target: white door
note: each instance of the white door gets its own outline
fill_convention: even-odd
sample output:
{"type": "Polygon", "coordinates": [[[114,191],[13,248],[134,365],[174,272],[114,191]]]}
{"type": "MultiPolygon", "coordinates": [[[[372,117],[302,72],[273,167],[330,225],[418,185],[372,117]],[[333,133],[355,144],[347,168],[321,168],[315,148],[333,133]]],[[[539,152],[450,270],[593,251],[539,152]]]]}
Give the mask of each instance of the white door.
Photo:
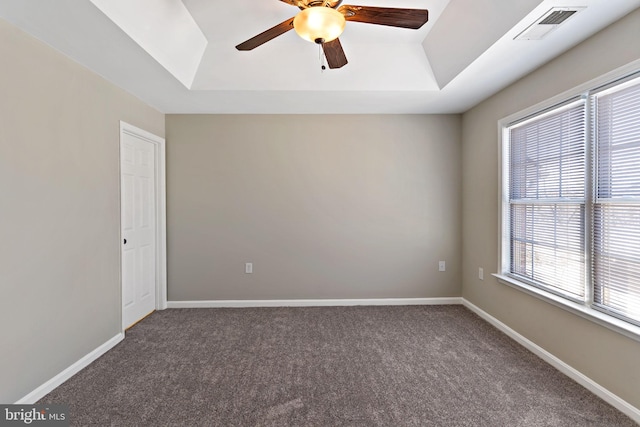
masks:
{"type": "Polygon", "coordinates": [[[123,325],[126,329],[156,309],[156,254],[157,248],[156,239],[155,196],[156,192],[155,171],[155,145],[143,139],[126,133],[121,133],[120,151],[121,165],[121,221],[123,316],[123,325]]]}

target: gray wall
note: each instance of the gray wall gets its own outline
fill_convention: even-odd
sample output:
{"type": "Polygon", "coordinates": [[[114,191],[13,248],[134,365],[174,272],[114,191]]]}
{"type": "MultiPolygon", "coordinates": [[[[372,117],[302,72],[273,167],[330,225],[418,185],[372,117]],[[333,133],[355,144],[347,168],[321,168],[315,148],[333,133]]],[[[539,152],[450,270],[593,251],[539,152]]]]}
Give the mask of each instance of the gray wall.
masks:
{"type": "Polygon", "coordinates": [[[640,343],[630,339],[499,283],[486,273],[496,271],[498,263],[498,120],[550,98],[574,87],[640,58],[640,10],[638,10],[543,67],[467,112],[463,116],[463,297],[470,301],[635,406],[640,408],[640,343]],[[478,267],[485,267],[485,281],[478,280],[478,267]]]}
{"type": "Polygon", "coordinates": [[[329,298],[440,297],[460,295],[461,208],[460,137],[460,115],[428,116],[343,116],[263,116],[167,115],[168,247],[169,300],[282,299],[329,298]],[[244,262],[254,262],[254,274],[244,274],[244,262]],[[447,261],[447,272],[438,273],[438,259],[447,261]]]}
{"type": "Polygon", "coordinates": [[[164,116],[116,87],[7,23],[0,19],[0,184],[0,323],[2,330],[0,357],[0,402],[12,404],[121,331],[119,238],[119,120],[123,120],[160,135],[164,135],[164,116]]]}

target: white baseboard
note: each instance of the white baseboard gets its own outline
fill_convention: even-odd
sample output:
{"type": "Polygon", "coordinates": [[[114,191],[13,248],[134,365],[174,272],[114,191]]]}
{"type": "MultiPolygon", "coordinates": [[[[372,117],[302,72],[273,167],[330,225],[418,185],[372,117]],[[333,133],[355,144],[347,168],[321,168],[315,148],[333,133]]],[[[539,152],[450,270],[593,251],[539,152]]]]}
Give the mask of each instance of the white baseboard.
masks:
{"type": "Polygon", "coordinates": [[[125,338],[123,332],[115,336],[92,351],[58,374],[19,400],[14,404],[33,404],[62,384],[108,351],[125,338]]]}
{"type": "Polygon", "coordinates": [[[552,366],[590,391],[629,417],[636,422],[640,424],[640,410],[583,374],[533,342],[526,338],[497,319],[465,299],[462,299],[462,304],[498,329],[552,366]]]}
{"type": "Polygon", "coordinates": [[[193,301],[167,301],[167,308],[219,308],[264,307],[298,307],[321,306],[350,306],[399,305],[457,305],[462,304],[462,297],[442,297],[440,298],[393,298],[371,299],[297,299],[275,300],[215,300],[193,301]]]}

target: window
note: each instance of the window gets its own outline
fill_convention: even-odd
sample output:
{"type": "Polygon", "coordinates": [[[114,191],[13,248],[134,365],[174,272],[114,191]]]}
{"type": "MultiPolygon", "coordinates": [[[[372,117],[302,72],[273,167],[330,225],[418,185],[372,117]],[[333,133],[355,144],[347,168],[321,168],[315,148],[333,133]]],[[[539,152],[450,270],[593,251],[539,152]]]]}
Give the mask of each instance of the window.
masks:
{"type": "Polygon", "coordinates": [[[594,140],[596,152],[595,187],[595,199],[593,205],[593,218],[592,279],[595,305],[601,309],[640,322],[640,78],[626,84],[615,86],[592,96],[594,115],[594,140]]]}
{"type": "Polygon", "coordinates": [[[513,284],[553,295],[555,300],[580,305],[588,311],[595,311],[640,326],[640,73],[613,83],[587,91],[552,107],[503,124],[502,147],[503,151],[502,256],[500,274],[513,284]]]}

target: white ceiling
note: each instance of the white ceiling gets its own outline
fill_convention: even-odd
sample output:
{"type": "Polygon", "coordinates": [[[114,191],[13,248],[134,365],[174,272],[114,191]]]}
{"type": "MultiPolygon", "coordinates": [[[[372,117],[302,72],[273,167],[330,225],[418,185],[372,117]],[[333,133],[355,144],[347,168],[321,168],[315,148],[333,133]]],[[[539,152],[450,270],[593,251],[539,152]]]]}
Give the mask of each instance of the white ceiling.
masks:
{"type": "Polygon", "coordinates": [[[349,63],[341,69],[321,71],[318,47],[301,39],[291,31],[251,51],[236,51],[236,45],[295,15],[298,9],[278,0],[1,0],[0,17],[14,24],[165,113],[455,113],[464,111],[640,6],[640,0],[359,0],[355,4],[388,7],[425,8],[429,10],[429,22],[418,31],[350,22],[340,38],[349,63]],[[586,7],[540,41],[513,40],[515,36],[552,7],[586,7]]]}

